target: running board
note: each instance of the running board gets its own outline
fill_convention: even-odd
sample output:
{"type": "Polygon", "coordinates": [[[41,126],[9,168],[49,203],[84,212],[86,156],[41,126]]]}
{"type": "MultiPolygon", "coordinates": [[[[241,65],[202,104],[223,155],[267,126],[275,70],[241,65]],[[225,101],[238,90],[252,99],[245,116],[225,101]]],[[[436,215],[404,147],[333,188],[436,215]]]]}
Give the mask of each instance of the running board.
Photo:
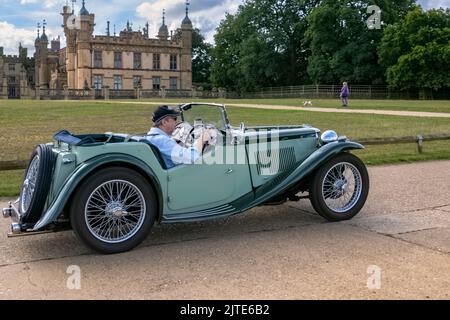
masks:
{"type": "Polygon", "coordinates": [[[23,231],[19,233],[15,233],[11,232],[7,234],[7,237],[10,238],[26,237],[29,236],[45,234],[51,233],[55,233],[64,230],[49,230],[45,231],[23,231]]]}

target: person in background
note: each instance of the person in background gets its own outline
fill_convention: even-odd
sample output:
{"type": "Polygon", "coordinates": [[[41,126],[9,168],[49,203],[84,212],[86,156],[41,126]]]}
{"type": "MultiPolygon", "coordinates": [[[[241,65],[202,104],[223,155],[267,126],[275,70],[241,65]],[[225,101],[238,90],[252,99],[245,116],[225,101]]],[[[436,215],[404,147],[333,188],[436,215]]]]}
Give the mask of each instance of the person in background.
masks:
{"type": "Polygon", "coordinates": [[[350,93],[347,82],[343,82],[343,86],[340,93],[340,97],[342,102],[342,106],[345,107],[349,106],[348,105],[348,100],[350,93]]]}

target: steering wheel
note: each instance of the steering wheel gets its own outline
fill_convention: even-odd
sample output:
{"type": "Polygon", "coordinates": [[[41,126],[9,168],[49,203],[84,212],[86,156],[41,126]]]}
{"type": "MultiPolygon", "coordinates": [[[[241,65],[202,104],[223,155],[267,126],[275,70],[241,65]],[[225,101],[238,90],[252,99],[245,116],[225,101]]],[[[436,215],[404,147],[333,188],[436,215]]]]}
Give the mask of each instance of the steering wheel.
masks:
{"type": "Polygon", "coordinates": [[[177,141],[180,141],[184,146],[189,147],[193,145],[196,140],[203,136],[204,131],[207,130],[210,136],[210,140],[205,143],[203,150],[204,150],[209,146],[215,146],[217,143],[218,133],[216,127],[212,124],[205,124],[200,119],[194,122],[195,126],[191,126],[188,122],[182,122],[177,125],[175,130],[172,135],[172,138],[177,141]]]}
{"type": "Polygon", "coordinates": [[[188,122],[184,121],[176,125],[176,127],[172,135],[172,138],[177,141],[179,141],[186,146],[190,146],[192,143],[192,135],[194,128],[188,122]]]}

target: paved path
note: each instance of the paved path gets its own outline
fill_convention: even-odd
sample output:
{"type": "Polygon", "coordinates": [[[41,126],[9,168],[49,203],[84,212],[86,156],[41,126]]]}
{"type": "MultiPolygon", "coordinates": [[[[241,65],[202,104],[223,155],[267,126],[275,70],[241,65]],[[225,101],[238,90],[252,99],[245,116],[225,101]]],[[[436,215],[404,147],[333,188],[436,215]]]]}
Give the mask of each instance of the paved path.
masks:
{"type": "Polygon", "coordinates": [[[9,239],[5,236],[9,226],[7,220],[0,220],[0,299],[59,299],[63,298],[150,299],[398,299],[450,299],[450,161],[370,167],[371,189],[367,204],[359,215],[349,222],[328,223],[315,214],[307,200],[275,207],[261,207],[231,218],[199,223],[156,226],[146,241],[132,252],[112,256],[96,255],[81,245],[72,232],[9,239]],[[72,265],[81,267],[81,290],[67,289],[67,268],[72,265]],[[370,266],[381,272],[380,290],[367,288],[370,266]]]}
{"type": "MultiPolygon", "coordinates": [[[[366,114],[389,115],[398,116],[415,117],[438,118],[450,118],[450,113],[426,112],[404,111],[384,110],[362,109],[329,108],[312,107],[294,106],[271,105],[253,104],[233,104],[226,104],[226,106],[230,106],[248,108],[266,109],[275,110],[285,110],[308,111],[314,112],[337,113],[347,113],[366,114]]],[[[128,102],[120,101],[101,101],[102,103],[121,104],[134,104],[161,105],[163,102],[144,102],[132,101],[128,102]]]]}
{"type": "Polygon", "coordinates": [[[267,105],[251,104],[226,104],[229,106],[245,107],[262,109],[266,109],[295,110],[299,110],[315,112],[336,113],[349,113],[366,114],[389,115],[399,116],[418,117],[450,118],[450,113],[424,112],[402,111],[384,110],[362,109],[356,109],[334,108],[321,108],[319,107],[287,106],[267,105]]]}

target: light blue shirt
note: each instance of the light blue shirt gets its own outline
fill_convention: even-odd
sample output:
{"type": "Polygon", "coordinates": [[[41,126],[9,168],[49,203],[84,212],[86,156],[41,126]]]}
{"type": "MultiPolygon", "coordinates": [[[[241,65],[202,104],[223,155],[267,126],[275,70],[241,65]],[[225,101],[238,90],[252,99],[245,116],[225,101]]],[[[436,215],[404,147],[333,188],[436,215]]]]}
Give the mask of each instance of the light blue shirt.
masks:
{"type": "Polygon", "coordinates": [[[181,164],[193,164],[199,157],[199,153],[197,149],[193,147],[185,148],[177,144],[172,138],[159,128],[153,127],[148,133],[146,138],[150,143],[158,148],[167,167],[169,169],[181,164]]]}

